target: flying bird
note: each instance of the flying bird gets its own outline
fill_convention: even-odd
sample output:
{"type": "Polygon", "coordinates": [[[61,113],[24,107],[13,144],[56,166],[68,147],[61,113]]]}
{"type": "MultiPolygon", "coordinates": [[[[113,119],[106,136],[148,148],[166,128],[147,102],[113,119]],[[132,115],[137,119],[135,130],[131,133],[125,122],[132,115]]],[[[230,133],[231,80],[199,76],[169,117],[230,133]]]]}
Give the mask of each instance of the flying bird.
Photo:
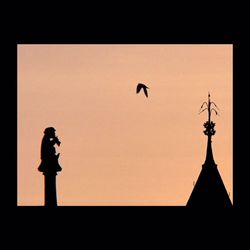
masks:
{"type": "Polygon", "coordinates": [[[142,88],[145,94],[147,98],[148,96],[147,88],[148,90],[149,88],[147,86],[141,83],[138,83],[136,90],[137,95],[139,93],[142,88]]]}

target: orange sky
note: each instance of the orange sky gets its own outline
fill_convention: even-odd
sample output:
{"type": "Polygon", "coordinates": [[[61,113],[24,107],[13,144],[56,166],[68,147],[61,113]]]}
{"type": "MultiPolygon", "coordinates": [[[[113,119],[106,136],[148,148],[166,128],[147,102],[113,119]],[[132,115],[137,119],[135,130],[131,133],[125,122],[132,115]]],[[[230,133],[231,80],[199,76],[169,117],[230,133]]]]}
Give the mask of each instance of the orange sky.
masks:
{"type": "Polygon", "coordinates": [[[203,133],[203,124],[207,119],[207,113],[197,114],[203,101],[207,101],[207,95],[210,90],[211,98],[220,108],[220,117],[212,115],[212,119],[216,124],[216,134],[213,138],[213,148],[214,158],[231,200],[233,197],[232,184],[232,45],[127,45],[18,45],[18,205],[44,205],[44,176],[36,169],[40,163],[40,147],[44,129],[49,126],[55,127],[58,136],[62,143],[56,150],[61,153],[59,161],[63,169],[57,176],[57,187],[58,205],[185,205],[193,189],[193,182],[197,180],[205,159],[207,137],[203,133]],[[137,95],[135,91],[138,82],[146,83],[149,88],[149,99],[141,93],[137,95]]]}

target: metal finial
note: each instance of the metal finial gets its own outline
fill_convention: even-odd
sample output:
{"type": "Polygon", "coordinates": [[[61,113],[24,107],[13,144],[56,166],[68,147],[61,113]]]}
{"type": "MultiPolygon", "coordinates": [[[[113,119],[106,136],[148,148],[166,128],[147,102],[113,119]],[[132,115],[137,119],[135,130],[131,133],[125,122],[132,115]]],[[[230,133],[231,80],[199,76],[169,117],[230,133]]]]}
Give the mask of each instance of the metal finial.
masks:
{"type": "Polygon", "coordinates": [[[218,106],[213,102],[210,101],[210,92],[208,92],[208,102],[203,102],[202,106],[201,106],[199,114],[206,110],[208,110],[208,121],[210,122],[211,118],[211,114],[213,110],[216,114],[217,115],[219,115],[218,111],[216,109],[220,110],[219,109],[218,106]],[[214,107],[211,108],[211,104],[215,105],[214,106],[214,107]],[[206,106],[206,108],[202,109],[205,104],[206,106]]]}
{"type": "Polygon", "coordinates": [[[199,114],[206,110],[208,111],[208,118],[207,122],[204,123],[205,130],[203,131],[205,135],[209,136],[213,136],[214,135],[216,131],[214,129],[215,124],[212,120],[211,122],[211,114],[213,110],[217,116],[218,114],[218,110],[217,112],[216,108],[219,109],[215,103],[210,101],[210,92],[208,92],[208,100],[207,102],[203,102],[202,106],[201,106],[199,114]],[[205,104],[207,106],[203,109],[202,109],[205,104]],[[211,108],[212,105],[214,105],[215,106],[211,108]]]}

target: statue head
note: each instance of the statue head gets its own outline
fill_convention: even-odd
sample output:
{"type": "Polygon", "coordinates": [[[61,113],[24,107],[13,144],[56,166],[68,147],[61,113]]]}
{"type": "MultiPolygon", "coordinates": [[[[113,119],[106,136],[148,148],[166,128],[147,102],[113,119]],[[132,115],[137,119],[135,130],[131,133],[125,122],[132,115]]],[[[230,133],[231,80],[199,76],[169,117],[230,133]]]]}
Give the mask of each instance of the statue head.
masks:
{"type": "Polygon", "coordinates": [[[55,137],[55,130],[56,132],[55,128],[51,127],[47,127],[44,131],[44,134],[49,137],[52,138],[50,137],[55,137]]]}

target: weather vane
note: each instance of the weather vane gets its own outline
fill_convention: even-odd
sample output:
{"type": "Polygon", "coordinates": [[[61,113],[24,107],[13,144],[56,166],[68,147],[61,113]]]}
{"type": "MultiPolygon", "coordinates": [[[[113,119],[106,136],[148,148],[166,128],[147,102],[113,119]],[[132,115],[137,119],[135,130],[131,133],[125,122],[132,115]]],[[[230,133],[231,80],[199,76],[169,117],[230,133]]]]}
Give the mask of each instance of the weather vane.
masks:
{"type": "Polygon", "coordinates": [[[213,110],[216,114],[217,115],[219,115],[217,110],[214,108],[217,108],[219,110],[218,106],[213,102],[210,101],[210,94],[208,91],[208,102],[203,102],[202,106],[201,106],[199,114],[206,110],[208,110],[208,121],[204,123],[204,127],[207,129],[204,131],[203,131],[205,135],[209,136],[210,137],[215,134],[216,131],[214,129],[215,124],[212,120],[211,122],[211,114],[213,110]],[[206,108],[202,109],[204,106],[205,104],[206,106],[206,108]],[[210,107],[213,105],[214,105],[214,107],[210,107]]]}

